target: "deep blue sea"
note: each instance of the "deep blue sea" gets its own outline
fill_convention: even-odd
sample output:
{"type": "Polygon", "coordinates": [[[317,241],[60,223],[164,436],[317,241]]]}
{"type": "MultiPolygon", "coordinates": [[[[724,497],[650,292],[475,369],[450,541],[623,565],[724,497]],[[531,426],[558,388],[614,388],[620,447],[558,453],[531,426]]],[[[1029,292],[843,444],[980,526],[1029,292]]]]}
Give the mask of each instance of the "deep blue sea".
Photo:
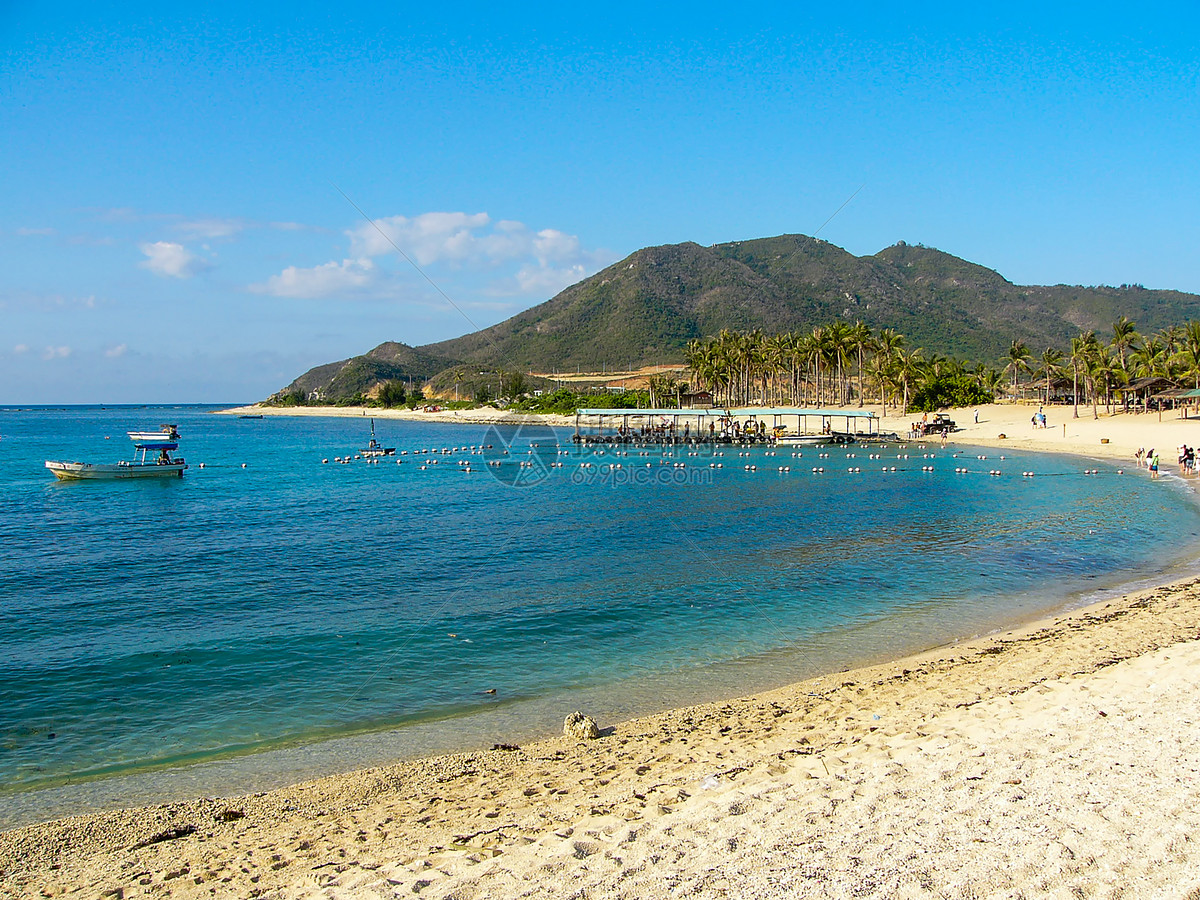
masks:
{"type": "Polygon", "coordinates": [[[1200,512],[1183,483],[1092,460],[923,444],[765,451],[624,448],[629,455],[575,450],[568,432],[375,420],[379,441],[404,455],[377,463],[334,461],[367,445],[370,423],[356,418],[240,418],[184,406],[0,409],[0,827],[87,808],[238,790],[424,753],[525,740],[558,730],[565,714],[580,707],[604,723],[669,706],[744,693],[978,634],[1126,586],[1187,571],[1200,553],[1200,512]],[[153,428],[176,423],[189,469],[182,480],[58,483],[43,465],[46,458],[109,462],[133,456],[125,431],[153,428]]]}

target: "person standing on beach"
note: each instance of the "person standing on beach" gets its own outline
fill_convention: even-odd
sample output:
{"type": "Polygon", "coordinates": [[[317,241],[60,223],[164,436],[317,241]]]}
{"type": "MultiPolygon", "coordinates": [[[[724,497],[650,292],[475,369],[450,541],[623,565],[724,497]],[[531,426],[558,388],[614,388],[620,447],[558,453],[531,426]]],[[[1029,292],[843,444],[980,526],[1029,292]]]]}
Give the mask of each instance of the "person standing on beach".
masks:
{"type": "Polygon", "coordinates": [[[1149,465],[1149,469],[1152,479],[1157,479],[1159,472],[1159,456],[1152,447],[1148,452],[1148,455],[1150,459],[1149,465]]]}
{"type": "Polygon", "coordinates": [[[979,423],[979,413],[978,409],[974,409],[974,423],[977,424],[979,423]]]}

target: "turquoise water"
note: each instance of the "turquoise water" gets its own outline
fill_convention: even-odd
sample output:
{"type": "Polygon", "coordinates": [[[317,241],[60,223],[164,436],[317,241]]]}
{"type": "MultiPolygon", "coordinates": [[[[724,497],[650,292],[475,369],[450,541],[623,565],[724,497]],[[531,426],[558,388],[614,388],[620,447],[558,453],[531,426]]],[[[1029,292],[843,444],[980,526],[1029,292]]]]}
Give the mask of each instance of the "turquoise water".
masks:
{"type": "MultiPolygon", "coordinates": [[[[627,448],[629,455],[574,450],[565,431],[558,450],[548,429],[503,429],[376,420],[378,438],[406,454],[377,464],[333,462],[367,443],[366,420],[218,417],[205,407],[0,410],[0,824],[60,812],[37,792],[96,779],[263,752],[290,752],[295,774],[491,740],[508,742],[544,733],[579,704],[603,719],[754,689],[905,652],[1013,622],[1195,559],[1200,517],[1187,488],[1099,462],[930,445],[747,453],[627,448]],[[132,455],[124,431],[156,427],[162,421],[178,424],[190,469],[184,478],[158,482],[58,483],[42,465],[50,457],[109,463],[132,455]],[[360,747],[318,762],[286,748],[360,747]]],[[[222,786],[197,780],[178,774],[194,793],[222,786]]]]}

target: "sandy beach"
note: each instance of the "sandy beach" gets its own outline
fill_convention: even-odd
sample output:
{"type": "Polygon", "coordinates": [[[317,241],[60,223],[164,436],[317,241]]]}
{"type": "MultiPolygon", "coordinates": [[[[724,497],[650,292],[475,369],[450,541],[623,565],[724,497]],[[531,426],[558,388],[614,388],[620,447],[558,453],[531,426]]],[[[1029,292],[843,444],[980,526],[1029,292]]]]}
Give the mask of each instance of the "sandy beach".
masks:
{"type": "MultiPolygon", "coordinates": [[[[588,742],[565,738],[375,768],[245,797],[209,799],[69,819],[0,833],[0,896],[161,897],[951,897],[1200,897],[1200,719],[1193,686],[1200,678],[1200,580],[1189,580],[1104,602],[1015,630],[882,665],[825,676],[766,693],[601,726],[601,736],[588,742]]],[[[1071,409],[1048,408],[1049,428],[1034,430],[1028,420],[1038,406],[992,406],[950,413],[961,427],[954,442],[1050,451],[1130,461],[1137,448],[1155,446],[1173,472],[1176,446],[1200,436],[1200,420],[1182,421],[1174,413],[1071,418],[1071,409]]],[[[908,416],[884,421],[884,431],[907,429],[908,416]]]]}

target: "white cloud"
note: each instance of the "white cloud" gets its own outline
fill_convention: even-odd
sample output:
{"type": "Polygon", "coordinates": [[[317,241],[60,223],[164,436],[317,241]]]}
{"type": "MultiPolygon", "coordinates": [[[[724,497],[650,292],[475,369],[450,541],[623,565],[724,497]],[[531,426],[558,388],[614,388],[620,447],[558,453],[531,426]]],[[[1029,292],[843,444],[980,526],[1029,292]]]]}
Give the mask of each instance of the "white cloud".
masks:
{"type": "Polygon", "coordinates": [[[138,265],[160,276],[184,279],[189,278],[209,268],[209,263],[193,254],[180,244],[163,241],[152,243],[143,243],[138,248],[148,257],[138,265]]]}
{"type": "Polygon", "coordinates": [[[42,353],[42,360],[51,360],[61,358],[66,358],[70,356],[73,350],[68,346],[47,346],[42,353]]]}
{"type": "Polygon", "coordinates": [[[27,353],[29,349],[28,345],[24,344],[17,344],[13,349],[14,354],[19,355],[27,353]]]}
{"type": "Polygon", "coordinates": [[[396,298],[407,293],[399,273],[408,265],[396,254],[397,249],[422,268],[439,263],[455,272],[446,288],[463,303],[470,304],[470,295],[547,297],[592,273],[611,261],[611,253],[583,249],[579,237],[556,229],[533,230],[522,222],[506,219],[494,220],[487,213],[430,212],[411,217],[392,216],[361,224],[345,232],[350,242],[350,258],[310,268],[289,267],[261,284],[251,285],[251,291],[287,297],[317,298],[347,295],[396,298]],[[390,260],[375,267],[374,259],[390,260]]]}
{"type": "Polygon", "coordinates": [[[396,216],[379,219],[371,223],[365,223],[346,233],[351,237],[352,254],[362,257],[372,257],[395,253],[394,243],[421,266],[446,260],[463,262],[487,253],[485,246],[486,241],[475,234],[490,223],[490,217],[485,213],[430,212],[413,217],[396,216]]]}
{"type": "Polygon", "coordinates": [[[17,236],[52,236],[56,234],[56,229],[49,227],[21,227],[16,229],[17,236]]]}
{"type": "Polygon", "coordinates": [[[553,296],[565,288],[583,279],[589,274],[582,263],[563,268],[557,268],[544,265],[535,265],[529,264],[521,267],[514,277],[520,293],[527,294],[553,296]]]}
{"type": "Polygon", "coordinates": [[[251,285],[251,291],[283,297],[307,299],[330,297],[342,294],[360,292],[372,283],[375,273],[375,265],[368,257],[328,263],[310,268],[288,267],[279,274],[270,277],[265,284],[251,285]]]}
{"type": "Polygon", "coordinates": [[[105,356],[109,358],[118,358],[124,356],[127,351],[127,344],[123,343],[110,348],[105,351],[105,356]]]}

